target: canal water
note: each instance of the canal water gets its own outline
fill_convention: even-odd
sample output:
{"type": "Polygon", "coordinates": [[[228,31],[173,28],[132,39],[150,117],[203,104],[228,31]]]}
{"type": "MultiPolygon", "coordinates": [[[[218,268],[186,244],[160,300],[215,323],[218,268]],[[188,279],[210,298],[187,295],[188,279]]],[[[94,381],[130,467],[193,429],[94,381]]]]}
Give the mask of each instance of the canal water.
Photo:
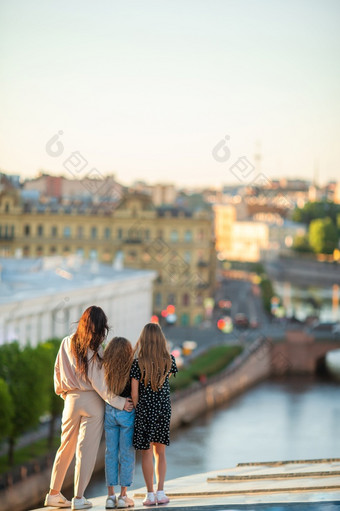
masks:
{"type": "MultiPolygon", "coordinates": [[[[241,462],[340,457],[340,384],[314,378],[294,377],[295,378],[267,380],[230,401],[224,406],[213,412],[206,414],[188,426],[171,433],[171,444],[167,449],[167,480],[192,474],[232,467],[241,462]]],[[[104,471],[94,476],[86,492],[88,498],[106,494],[104,471]]],[[[144,486],[140,460],[137,455],[135,479],[131,490],[144,486]]]]}

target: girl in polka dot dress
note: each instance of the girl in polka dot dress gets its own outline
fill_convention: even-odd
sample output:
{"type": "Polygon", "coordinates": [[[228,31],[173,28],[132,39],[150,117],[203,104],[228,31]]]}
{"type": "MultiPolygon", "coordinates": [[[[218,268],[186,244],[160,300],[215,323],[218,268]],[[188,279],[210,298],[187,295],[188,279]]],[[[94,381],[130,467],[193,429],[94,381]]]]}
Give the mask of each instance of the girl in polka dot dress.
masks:
{"type": "Polygon", "coordinates": [[[142,468],[147,490],[147,494],[143,502],[144,506],[152,506],[156,504],[167,504],[169,500],[164,491],[164,486],[166,467],[165,448],[169,443],[171,410],[169,376],[178,372],[174,357],[169,353],[164,335],[158,324],[148,323],[143,329],[135,348],[136,358],[133,362],[131,370],[131,395],[136,410],[133,442],[134,448],[142,451],[142,468]],[[155,467],[157,486],[157,494],[154,493],[153,484],[153,476],[154,472],[153,457],[155,458],[155,467]]]}

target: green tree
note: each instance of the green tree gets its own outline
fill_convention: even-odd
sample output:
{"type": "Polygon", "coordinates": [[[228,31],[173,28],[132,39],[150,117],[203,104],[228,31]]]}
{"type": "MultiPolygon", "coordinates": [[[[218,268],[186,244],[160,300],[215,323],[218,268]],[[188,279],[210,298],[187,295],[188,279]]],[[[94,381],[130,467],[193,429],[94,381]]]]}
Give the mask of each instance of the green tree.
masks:
{"type": "Polygon", "coordinates": [[[50,424],[49,434],[48,439],[48,446],[52,447],[55,432],[56,420],[62,413],[64,405],[64,401],[60,397],[55,394],[54,387],[54,380],[53,376],[55,360],[60,346],[61,340],[57,338],[52,338],[47,341],[40,346],[47,354],[46,368],[48,395],[48,411],[51,417],[50,424]]]}
{"type": "Polygon", "coordinates": [[[12,400],[7,383],[4,379],[0,378],[0,408],[1,412],[0,417],[0,442],[9,435],[11,429],[12,419],[14,412],[13,404],[12,400]]]}
{"type": "Polygon", "coordinates": [[[46,411],[47,405],[47,392],[44,374],[46,370],[43,364],[43,358],[37,349],[30,346],[26,346],[22,349],[17,342],[13,342],[0,347],[0,377],[6,381],[13,404],[13,415],[12,422],[8,438],[9,445],[8,454],[8,463],[12,466],[14,457],[14,449],[17,438],[28,430],[38,425],[40,416],[46,411]]]}
{"type": "Polygon", "coordinates": [[[292,217],[293,221],[305,223],[309,225],[312,221],[316,219],[330,217],[335,224],[337,216],[340,212],[340,205],[330,201],[319,201],[317,202],[307,202],[303,208],[296,208],[293,213],[292,217]]]}
{"type": "Polygon", "coordinates": [[[270,313],[271,311],[271,300],[274,295],[274,292],[271,280],[267,277],[262,275],[262,279],[260,284],[262,299],[263,305],[265,310],[270,313]]]}
{"type": "Polygon", "coordinates": [[[312,250],[309,244],[308,235],[303,235],[299,236],[296,236],[294,239],[293,245],[293,249],[294,251],[303,253],[312,252],[312,250]]]}
{"type": "Polygon", "coordinates": [[[309,232],[309,243],[315,253],[331,254],[337,246],[338,242],[338,238],[337,229],[334,224],[331,218],[327,217],[325,218],[321,218],[314,220],[310,223],[309,232]]]}

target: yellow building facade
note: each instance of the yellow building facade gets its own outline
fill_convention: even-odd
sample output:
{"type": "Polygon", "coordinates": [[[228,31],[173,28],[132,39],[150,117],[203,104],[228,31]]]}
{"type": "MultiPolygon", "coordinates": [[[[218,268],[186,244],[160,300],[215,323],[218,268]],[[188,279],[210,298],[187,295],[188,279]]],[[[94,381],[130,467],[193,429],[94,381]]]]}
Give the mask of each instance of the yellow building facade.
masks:
{"type": "Polygon", "coordinates": [[[176,307],[177,324],[188,325],[199,324],[205,317],[204,302],[205,298],[213,296],[216,266],[212,214],[208,211],[199,211],[191,213],[172,207],[156,209],[149,196],[138,194],[126,196],[113,211],[102,205],[86,209],[82,206],[46,206],[38,204],[34,207],[22,204],[16,191],[9,191],[0,195],[0,257],[35,257],[77,254],[87,259],[118,265],[122,262],[125,268],[148,269],[158,270],[158,277],[154,284],[153,307],[155,314],[159,315],[170,304],[176,307]]]}
{"type": "Polygon", "coordinates": [[[213,206],[215,218],[215,227],[216,249],[220,259],[225,259],[233,261],[258,262],[261,258],[263,251],[269,249],[269,227],[265,222],[247,221],[244,220],[238,221],[237,216],[237,209],[234,205],[222,204],[217,204],[213,206]]]}

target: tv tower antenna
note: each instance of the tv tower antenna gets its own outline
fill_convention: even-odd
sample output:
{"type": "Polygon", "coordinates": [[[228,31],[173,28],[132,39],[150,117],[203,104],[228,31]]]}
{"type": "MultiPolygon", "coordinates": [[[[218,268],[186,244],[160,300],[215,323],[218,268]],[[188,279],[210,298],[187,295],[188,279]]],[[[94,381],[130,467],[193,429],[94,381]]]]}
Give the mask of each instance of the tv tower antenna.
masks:
{"type": "Polygon", "coordinates": [[[319,162],[318,158],[315,158],[314,161],[314,167],[313,180],[313,184],[315,188],[318,188],[319,174],[319,162]]]}
{"type": "Polygon", "coordinates": [[[261,173],[262,154],[261,153],[261,143],[258,139],[258,141],[256,141],[255,146],[254,161],[257,174],[261,173]]]}

